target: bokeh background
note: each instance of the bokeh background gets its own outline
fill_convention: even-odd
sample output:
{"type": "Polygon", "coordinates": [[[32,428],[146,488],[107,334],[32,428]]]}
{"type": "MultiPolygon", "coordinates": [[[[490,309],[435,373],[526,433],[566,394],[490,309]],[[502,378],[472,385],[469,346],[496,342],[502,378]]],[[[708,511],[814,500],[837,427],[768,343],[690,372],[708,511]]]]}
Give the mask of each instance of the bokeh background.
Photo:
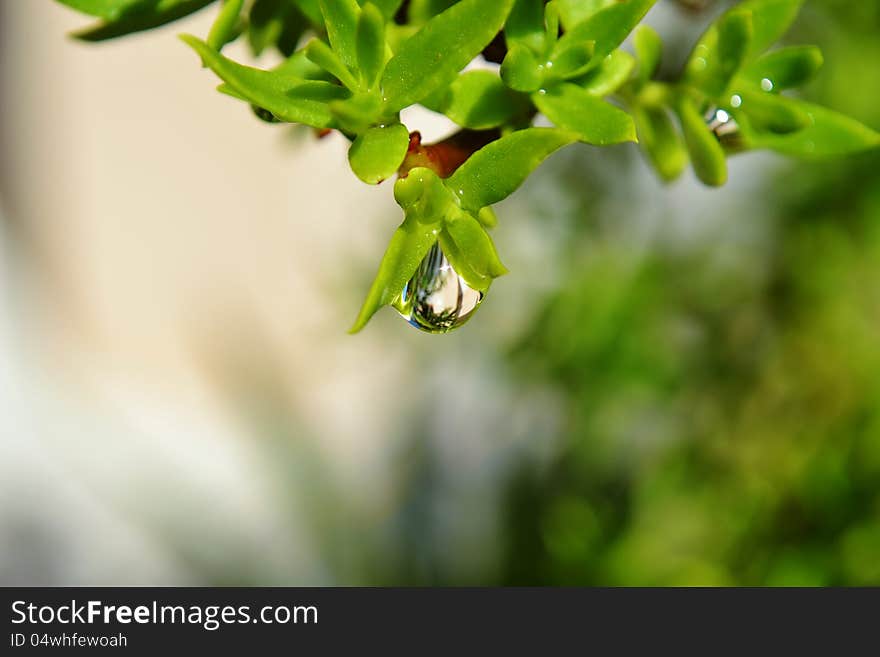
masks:
{"type": "MultiPolygon", "coordinates": [[[[880,153],[812,165],[756,153],[734,158],[728,187],[706,191],[690,176],[669,188],[657,183],[634,147],[572,147],[555,156],[500,211],[496,242],[512,273],[496,283],[476,318],[455,334],[421,335],[386,309],[357,337],[346,334],[399,215],[388,187],[367,188],[347,170],[343,140],[260,123],[241,105],[214,92],[215,80],[174,34],[208,32],[212,10],[163,29],[100,45],[79,44],[65,37],[84,18],[47,0],[0,1],[0,585],[460,585],[880,585],[880,153]]],[[[788,41],[822,45],[827,66],[805,94],[880,129],[880,2],[809,0],[788,41]]],[[[710,19],[730,3],[716,2],[700,13],[662,0],[648,18],[669,41],[664,66],[673,72],[710,19]]],[[[437,116],[415,112],[405,120],[431,139],[451,130],[437,116]]]]}

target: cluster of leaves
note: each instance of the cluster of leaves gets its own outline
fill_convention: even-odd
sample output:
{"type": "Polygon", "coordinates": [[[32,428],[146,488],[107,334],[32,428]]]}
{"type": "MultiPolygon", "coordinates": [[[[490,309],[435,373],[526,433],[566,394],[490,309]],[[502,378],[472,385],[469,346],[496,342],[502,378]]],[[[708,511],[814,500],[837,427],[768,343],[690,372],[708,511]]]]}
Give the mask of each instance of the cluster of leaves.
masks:
{"type": "MultiPolygon", "coordinates": [[[[804,0],[745,0],[712,24],[694,49],[678,81],[655,81],[662,50],[661,38],[641,21],[657,0],[337,0],[224,0],[206,41],[185,34],[182,38],[221,79],[220,91],[250,104],[261,118],[339,131],[351,140],[348,160],[356,176],[374,185],[400,172],[394,194],[406,217],[394,236],[353,330],[360,330],[378,309],[395,301],[427,252],[438,241],[455,269],[473,289],[484,290],[505,271],[487,231],[496,223],[491,206],[509,196],[548,155],[577,141],[600,146],[639,141],[658,174],[667,181],[678,177],[690,161],[699,179],[710,185],[722,185],[727,177],[726,155],[735,150],[766,148],[796,156],[825,156],[851,152],[880,145],[880,136],[849,118],[780,93],[808,81],[823,61],[817,48],[793,47],[766,52],[793,22],[804,0]],[[400,112],[416,103],[443,113],[465,130],[490,132],[492,138],[453,172],[431,167],[431,158],[411,158],[410,129],[401,123],[400,112]],[[270,71],[243,65],[222,55],[223,47],[245,33],[255,55],[273,45],[286,57],[270,71]],[[484,52],[501,42],[500,70],[465,69],[484,52]],[[722,137],[712,126],[718,116],[732,133],[722,137]],[[620,47],[634,31],[635,56],[620,47]],[[539,112],[556,127],[533,127],[539,112]]],[[[58,0],[103,20],[99,25],[77,35],[85,40],[100,40],[160,25],[209,5],[211,0],[58,0]]]]}

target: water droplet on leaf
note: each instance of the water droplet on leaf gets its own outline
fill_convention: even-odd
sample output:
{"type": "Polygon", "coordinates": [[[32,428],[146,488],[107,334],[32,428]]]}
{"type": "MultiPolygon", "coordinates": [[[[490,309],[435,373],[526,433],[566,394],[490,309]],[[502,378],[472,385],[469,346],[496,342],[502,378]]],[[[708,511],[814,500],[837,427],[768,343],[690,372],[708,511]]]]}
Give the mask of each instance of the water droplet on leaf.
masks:
{"type": "Polygon", "coordinates": [[[444,333],[454,330],[465,323],[479,306],[484,296],[482,292],[472,289],[453,268],[440,247],[439,243],[435,243],[405,287],[395,305],[396,310],[413,326],[428,333],[444,333]]]}
{"type": "Polygon", "coordinates": [[[734,118],[726,110],[716,107],[711,107],[705,114],[706,125],[710,129],[727,152],[734,152],[743,150],[745,146],[739,126],[734,118]]]}

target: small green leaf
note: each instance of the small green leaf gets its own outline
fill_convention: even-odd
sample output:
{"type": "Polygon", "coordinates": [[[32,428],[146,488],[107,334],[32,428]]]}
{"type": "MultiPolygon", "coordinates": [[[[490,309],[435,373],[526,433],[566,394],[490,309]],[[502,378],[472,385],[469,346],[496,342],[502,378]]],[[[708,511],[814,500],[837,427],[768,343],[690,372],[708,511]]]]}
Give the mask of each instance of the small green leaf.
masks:
{"type": "Polygon", "coordinates": [[[410,22],[416,25],[422,25],[437,15],[454,5],[459,0],[410,0],[407,15],[410,22]]]}
{"type": "Polygon", "coordinates": [[[402,4],[403,0],[372,0],[373,4],[379,9],[383,17],[389,20],[393,18],[402,4]]]}
{"type": "Polygon", "coordinates": [[[601,66],[593,70],[586,76],[577,81],[578,86],[593,95],[603,97],[614,93],[629,80],[635,65],[635,59],[628,52],[618,49],[609,55],[601,66]]]}
{"type": "Polygon", "coordinates": [[[280,74],[303,80],[318,80],[331,81],[332,77],[322,68],[307,58],[305,49],[302,49],[287,58],[272,70],[280,74]]]}
{"type": "Polygon", "coordinates": [[[445,227],[439,234],[438,239],[441,249],[452,267],[458,275],[462,277],[469,287],[484,292],[490,287],[493,279],[490,277],[480,275],[471,267],[470,263],[463,250],[459,247],[445,227]]]}
{"type": "Polygon", "coordinates": [[[385,36],[385,18],[376,6],[368,2],[362,8],[357,28],[357,58],[361,76],[367,89],[371,89],[376,85],[384,67],[387,48],[385,36]]]}
{"type": "Polygon", "coordinates": [[[786,33],[798,14],[805,0],[747,0],[735,7],[733,11],[739,10],[748,11],[752,14],[753,33],[747,57],[752,58],[762,53],[775,43],[786,33]]]}
{"type": "Polygon", "coordinates": [[[429,21],[421,30],[404,42],[397,53],[387,64],[382,79],[382,87],[389,109],[396,111],[418,102],[436,90],[452,82],[458,73],[486,47],[501,29],[513,4],[513,0],[462,0],[429,21]]]}
{"type": "Polygon", "coordinates": [[[557,46],[560,28],[560,21],[558,5],[555,0],[550,0],[545,4],[544,11],[545,32],[543,45],[541,52],[545,58],[549,56],[557,46]]]}
{"type": "Polygon", "coordinates": [[[239,95],[256,105],[269,111],[283,121],[299,123],[321,128],[334,127],[333,118],[327,104],[331,100],[344,97],[345,91],[336,85],[317,81],[301,81],[277,72],[261,70],[239,64],[221,55],[193,36],[183,34],[180,38],[197,52],[205,65],[209,67],[239,95]]]}
{"type": "Polygon", "coordinates": [[[741,77],[766,91],[779,91],[800,86],[812,79],[823,63],[823,57],[820,49],[814,46],[796,46],[783,48],[768,53],[759,58],[744,70],[741,77]]]}
{"type": "Polygon", "coordinates": [[[619,1],[617,0],[556,0],[559,9],[560,17],[565,28],[570,30],[599,11],[619,1]]]}
{"type": "Polygon", "coordinates": [[[352,145],[349,151],[349,162],[354,173],[363,181],[369,184],[378,184],[395,174],[405,158],[409,143],[409,132],[406,127],[399,123],[391,126],[371,128],[359,136],[352,145]]]}
{"type": "MultiPolygon", "coordinates": [[[[330,103],[330,109],[340,128],[346,134],[351,136],[360,134],[382,122],[382,106],[381,101],[375,94],[367,93],[359,93],[345,99],[335,101],[330,103]]],[[[398,120],[394,119],[384,122],[390,124],[398,120]]]]}
{"type": "Polygon", "coordinates": [[[686,148],[667,110],[660,107],[645,107],[637,106],[632,110],[637,129],[640,145],[654,168],[663,180],[668,182],[677,179],[683,172],[689,160],[686,148]]]}
{"type": "Polygon", "coordinates": [[[473,212],[502,200],[514,192],[544,159],[559,148],[577,141],[578,135],[567,131],[548,128],[529,128],[512,133],[492,142],[475,153],[445,182],[447,187],[457,194],[464,209],[473,212]]]}
{"type": "Polygon", "coordinates": [[[750,136],[750,145],[756,148],[767,148],[786,155],[807,158],[816,158],[846,155],[880,147],[880,134],[857,121],[827,108],[801,101],[794,101],[809,118],[811,125],[792,134],[780,135],[769,133],[750,136]]]}
{"type": "Polygon", "coordinates": [[[544,0],[516,0],[508,18],[504,29],[506,41],[509,47],[515,43],[520,43],[535,52],[540,51],[544,44],[544,0]]]}
{"type": "Polygon", "coordinates": [[[538,90],[542,85],[544,80],[542,67],[531,49],[520,43],[514,43],[509,49],[501,65],[500,74],[505,84],[513,90],[528,93],[538,90]]]}
{"type": "Polygon", "coordinates": [[[682,99],[679,103],[677,109],[682,125],[685,140],[696,175],[705,184],[711,186],[721,186],[727,181],[727,168],[725,154],[722,147],[715,136],[708,128],[703,118],[689,99],[682,99]]]}
{"type": "Polygon", "coordinates": [[[207,39],[208,46],[219,51],[225,45],[235,39],[238,35],[239,17],[244,4],[244,0],[224,0],[220,11],[212,26],[207,39]]]}
{"type": "Polygon", "coordinates": [[[506,124],[515,118],[528,113],[531,106],[528,97],[517,93],[508,88],[494,72],[483,70],[474,70],[462,74],[451,84],[441,100],[434,108],[462,127],[477,130],[486,130],[506,124]]]}
{"type": "Polygon", "coordinates": [[[711,98],[717,98],[723,94],[729,85],[731,80],[743,64],[752,38],[752,16],[750,12],[739,10],[728,12],[712,25],[695,47],[687,63],[683,80],[687,83],[699,89],[711,98]]]}
{"type": "MultiPolygon", "coordinates": [[[[324,19],[319,0],[292,0],[293,3],[298,9],[309,21],[313,26],[317,27],[324,28],[324,19]]],[[[288,2],[291,0],[282,0],[288,2]]]]}
{"type": "Polygon", "coordinates": [[[641,21],[657,0],[629,0],[625,2],[616,2],[590,16],[577,24],[562,36],[559,42],[559,47],[564,47],[569,43],[581,43],[589,41],[595,42],[594,66],[601,64],[605,57],[620,46],[630,33],[641,21]]]}
{"type": "Polygon", "coordinates": [[[371,318],[380,308],[393,302],[401,293],[403,289],[433,245],[437,242],[441,224],[428,224],[422,223],[408,215],[401,226],[396,230],[386,251],[376,277],[350,333],[355,333],[363,329],[371,318]]]}
{"type": "Polygon", "coordinates": [[[155,0],[151,2],[132,5],[112,19],[82,31],[74,33],[74,37],[80,40],[92,42],[115,38],[161,26],[193,13],[212,3],[214,0],[155,0]]]}
{"type": "Polygon", "coordinates": [[[638,27],[634,35],[634,46],[639,65],[638,78],[642,85],[650,80],[655,74],[659,66],[662,54],[662,41],[658,33],[651,27],[643,24],[638,27]]]}
{"type": "Polygon", "coordinates": [[[453,194],[443,183],[437,174],[425,167],[414,167],[405,177],[401,178],[395,183],[394,192],[395,199],[408,216],[412,216],[422,223],[435,223],[444,219],[453,212],[461,212],[456,199],[453,194]]]}
{"type": "Polygon", "coordinates": [[[794,99],[761,91],[742,91],[737,94],[740,98],[736,112],[747,116],[751,125],[760,130],[781,133],[788,133],[800,130],[812,124],[810,116],[801,106],[800,102],[794,99]]]}
{"type": "Polygon", "coordinates": [[[60,3],[80,12],[109,21],[114,20],[126,11],[138,5],[147,5],[155,0],[56,0],[60,3]]]}
{"type": "MultiPolygon", "coordinates": [[[[490,236],[478,220],[468,213],[460,212],[448,217],[445,224],[445,229],[457,246],[462,259],[466,261],[468,270],[476,274],[477,279],[471,280],[465,279],[468,284],[475,289],[482,290],[487,289],[492,279],[506,274],[508,270],[501,262],[490,236]]],[[[451,262],[454,268],[462,275],[461,267],[456,267],[456,262],[451,262]]]]}
{"type": "Polygon", "coordinates": [[[354,90],[360,87],[358,81],[334,50],[324,42],[316,38],[310,41],[305,49],[306,57],[311,61],[319,66],[338,79],[344,85],[349,89],[354,90]]]}
{"type": "Polygon", "coordinates": [[[329,41],[334,51],[349,70],[356,70],[357,64],[357,30],[360,8],[356,0],[319,0],[329,41]]]}
{"type": "Polygon", "coordinates": [[[247,36],[250,47],[255,56],[259,56],[265,49],[278,42],[284,29],[284,22],[288,5],[280,0],[256,0],[251,7],[248,16],[248,31],[247,36]]]}
{"type": "Polygon", "coordinates": [[[287,0],[256,0],[251,6],[248,16],[247,36],[252,52],[256,55],[260,55],[267,47],[274,46],[286,56],[292,55],[296,48],[300,39],[309,26],[309,19],[292,4],[287,0]]]}
{"type": "Polygon", "coordinates": [[[636,130],[631,116],[626,112],[610,104],[579,87],[568,83],[564,83],[533,95],[533,101],[540,111],[558,127],[577,133],[584,142],[597,145],[607,145],[630,141],[637,141],[636,130]]]}
{"type": "Polygon", "coordinates": [[[478,220],[485,228],[490,229],[495,228],[498,223],[498,218],[495,212],[491,206],[486,206],[479,211],[477,215],[478,220]]]}
{"type": "Polygon", "coordinates": [[[596,44],[589,42],[569,43],[563,48],[557,47],[552,54],[550,60],[545,66],[546,72],[545,79],[550,78],[561,80],[569,79],[585,73],[590,67],[596,44]]]}

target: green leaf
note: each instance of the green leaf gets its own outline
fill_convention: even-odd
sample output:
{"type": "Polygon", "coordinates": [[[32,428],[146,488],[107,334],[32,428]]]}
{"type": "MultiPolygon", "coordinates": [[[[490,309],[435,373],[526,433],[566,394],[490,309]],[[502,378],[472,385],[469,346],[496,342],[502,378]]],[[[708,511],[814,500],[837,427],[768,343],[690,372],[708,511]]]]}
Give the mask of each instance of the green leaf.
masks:
{"type": "Polygon", "coordinates": [[[689,160],[686,148],[667,110],[660,107],[647,107],[635,106],[632,111],[637,128],[640,145],[654,168],[663,180],[668,182],[677,179],[683,172],[689,160]]]}
{"type": "Polygon", "coordinates": [[[514,192],[544,159],[559,148],[577,141],[578,135],[567,131],[548,128],[528,128],[510,134],[492,142],[475,153],[445,182],[447,187],[457,194],[464,209],[473,212],[502,200],[514,192]]]}
{"type": "Polygon", "coordinates": [[[449,8],[459,0],[411,0],[409,6],[407,14],[410,23],[417,25],[421,25],[425,23],[435,16],[449,8]]]}
{"type": "Polygon", "coordinates": [[[683,78],[684,82],[698,88],[711,98],[717,98],[723,94],[744,62],[752,37],[752,16],[750,12],[738,10],[726,13],[706,32],[694,49],[688,61],[683,78]]]}
{"type": "Polygon", "coordinates": [[[576,83],[586,91],[593,95],[603,97],[615,93],[621,86],[627,82],[635,66],[635,59],[628,52],[618,49],[606,58],[604,63],[576,83]]]}
{"type": "Polygon", "coordinates": [[[530,93],[539,89],[544,82],[543,69],[532,50],[528,47],[520,43],[514,43],[509,49],[501,65],[500,74],[504,83],[512,89],[521,92],[530,93]]]}
{"type": "Polygon", "coordinates": [[[640,25],[637,29],[634,35],[634,46],[639,65],[638,78],[642,85],[653,77],[659,66],[662,54],[662,41],[659,35],[654,29],[647,25],[640,25]]]}
{"type": "Polygon", "coordinates": [[[331,81],[332,77],[322,68],[307,58],[304,48],[290,56],[273,69],[277,73],[304,80],[318,80],[331,81]]]}
{"type": "Polygon", "coordinates": [[[563,80],[575,77],[586,72],[590,67],[596,44],[589,42],[569,43],[562,48],[557,47],[552,54],[550,60],[545,67],[546,71],[545,79],[552,78],[563,80]]]}
{"type": "Polygon", "coordinates": [[[74,37],[80,40],[92,42],[115,38],[137,32],[155,28],[166,24],[193,13],[213,2],[213,0],[158,0],[158,2],[138,3],[115,17],[95,26],[73,34],[74,37]]]}
{"type": "Polygon", "coordinates": [[[477,213],[477,219],[485,228],[490,229],[495,228],[498,223],[498,218],[491,206],[486,206],[477,213]]]}
{"type": "Polygon", "coordinates": [[[805,0],[746,0],[732,10],[750,11],[752,15],[753,32],[748,57],[752,58],[762,53],[775,43],[786,33],[798,14],[805,0]]]}
{"type": "Polygon", "coordinates": [[[513,4],[513,0],[462,0],[430,20],[423,28],[402,44],[398,52],[387,64],[382,79],[382,87],[388,108],[396,111],[418,102],[436,90],[452,82],[460,71],[489,44],[502,27],[513,4]]]}
{"type": "Polygon", "coordinates": [[[503,125],[529,112],[531,103],[528,97],[510,90],[494,72],[483,70],[475,70],[464,73],[451,84],[440,102],[434,108],[462,127],[477,130],[486,130],[503,125]]]}
{"type": "Polygon", "coordinates": [[[109,21],[114,20],[126,11],[138,5],[146,5],[155,1],[153,0],[56,0],[60,3],[80,12],[109,21]]]}
{"type": "Polygon", "coordinates": [[[438,239],[441,248],[445,256],[454,270],[471,288],[485,292],[490,286],[493,279],[490,277],[480,275],[472,268],[468,259],[464,251],[460,248],[445,227],[439,234],[438,239]]]}
{"type": "Polygon", "coordinates": [[[408,215],[401,226],[396,230],[386,251],[376,277],[350,333],[355,333],[363,329],[371,318],[380,308],[393,302],[399,295],[433,245],[437,242],[441,224],[428,224],[422,223],[408,215]]]}
{"type": "Polygon", "coordinates": [[[395,174],[405,158],[409,143],[409,132],[406,127],[399,123],[391,126],[371,128],[359,136],[352,145],[349,151],[349,162],[354,173],[363,181],[369,184],[378,184],[395,174]]]}
{"type": "Polygon", "coordinates": [[[401,178],[395,183],[394,192],[395,199],[408,216],[412,216],[422,223],[433,223],[440,222],[452,213],[460,212],[456,198],[434,171],[424,167],[414,167],[405,177],[401,178]]]}
{"type": "Polygon", "coordinates": [[[599,11],[619,1],[617,0],[556,0],[563,25],[568,30],[570,30],[599,11]]]}
{"type": "Polygon", "coordinates": [[[368,2],[362,8],[357,28],[357,56],[361,77],[367,89],[372,89],[377,83],[384,67],[387,48],[385,36],[385,18],[376,6],[368,2]]]}
{"type": "Polygon", "coordinates": [[[815,158],[846,155],[880,147],[880,134],[853,119],[829,109],[802,101],[796,101],[801,109],[810,119],[811,125],[794,133],[783,135],[769,133],[749,136],[750,145],[756,148],[767,148],[786,155],[807,158],[815,158]]]}
{"type": "MultiPolygon", "coordinates": [[[[323,28],[324,26],[324,19],[319,0],[292,0],[293,3],[298,9],[309,21],[313,26],[323,28]]],[[[291,0],[282,0],[289,3],[291,0]]]]}
{"type": "Polygon", "coordinates": [[[383,17],[389,20],[393,18],[402,4],[402,0],[372,0],[373,4],[379,9],[383,17]]]}
{"type": "Polygon", "coordinates": [[[509,48],[513,43],[518,43],[527,47],[534,52],[540,51],[544,44],[544,0],[516,0],[504,28],[505,38],[509,48]]]}
{"type": "Polygon", "coordinates": [[[463,276],[468,284],[475,289],[484,290],[488,288],[492,279],[506,274],[508,270],[501,262],[490,236],[478,220],[468,213],[464,212],[459,212],[446,219],[445,229],[458,248],[458,253],[452,256],[458,260],[464,260],[467,265],[466,270],[474,273],[476,277],[470,280],[462,272],[463,267],[450,259],[451,263],[458,273],[463,276]]]}
{"type": "Polygon", "coordinates": [[[568,43],[581,43],[589,41],[595,42],[594,66],[601,64],[605,57],[620,46],[630,33],[641,21],[657,0],[629,0],[625,2],[616,2],[592,15],[585,20],[577,24],[562,36],[559,42],[560,47],[564,47],[568,43]]]}
{"type": "Polygon", "coordinates": [[[274,45],[283,53],[288,56],[295,50],[302,35],[309,26],[309,20],[288,0],[256,0],[251,7],[248,17],[248,41],[252,51],[255,55],[259,55],[267,48],[274,45]]]}
{"type": "Polygon", "coordinates": [[[334,127],[333,117],[327,104],[331,100],[344,97],[345,91],[336,85],[317,81],[302,81],[274,71],[266,71],[238,64],[213,50],[200,40],[190,35],[183,34],[180,38],[197,52],[205,65],[209,67],[238,94],[254,104],[267,110],[283,121],[301,123],[320,128],[334,127]]]}
{"type": "MultiPolygon", "coordinates": [[[[382,122],[382,106],[381,101],[375,94],[367,93],[359,93],[343,100],[338,100],[330,103],[330,110],[335,118],[341,130],[348,135],[355,135],[360,134],[382,122]]],[[[397,121],[396,116],[393,120],[387,120],[387,125],[397,121]]]]}
{"type": "Polygon", "coordinates": [[[725,154],[722,147],[715,136],[708,128],[703,118],[689,99],[682,99],[679,103],[677,109],[681,121],[686,144],[694,170],[698,178],[705,184],[711,186],[721,186],[727,181],[727,170],[725,154]]]}
{"type": "Polygon", "coordinates": [[[812,124],[811,116],[801,106],[800,102],[794,99],[761,91],[742,91],[737,94],[740,100],[736,109],[737,114],[745,114],[748,118],[751,125],[760,130],[782,133],[787,133],[800,130],[812,124]]]}
{"type": "Polygon", "coordinates": [[[207,40],[209,47],[219,51],[225,45],[235,39],[238,35],[239,17],[244,4],[244,0],[224,0],[220,11],[210,30],[207,40]]]}
{"type": "Polygon", "coordinates": [[[324,42],[316,38],[310,41],[305,49],[306,57],[311,61],[319,66],[338,79],[343,85],[352,90],[358,89],[360,86],[357,80],[335,51],[324,42]]]}
{"type": "Polygon", "coordinates": [[[630,141],[637,141],[636,130],[631,116],[626,112],[606,102],[581,88],[569,83],[564,83],[533,95],[533,101],[540,111],[558,127],[577,133],[583,142],[598,145],[607,145],[630,141]]]}
{"type": "Polygon", "coordinates": [[[357,64],[357,30],[360,8],[356,0],[319,0],[329,41],[334,51],[349,70],[356,70],[357,64]]]}
{"type": "Polygon", "coordinates": [[[823,57],[820,48],[813,46],[798,46],[784,48],[765,54],[747,67],[742,73],[741,78],[749,81],[767,91],[779,91],[800,86],[812,79],[823,63],[823,57]]]}
{"type": "Polygon", "coordinates": [[[559,37],[560,27],[560,21],[558,5],[555,0],[550,0],[545,4],[544,11],[544,20],[545,28],[544,41],[543,46],[540,52],[544,57],[547,57],[553,52],[557,45],[559,37]]]}

